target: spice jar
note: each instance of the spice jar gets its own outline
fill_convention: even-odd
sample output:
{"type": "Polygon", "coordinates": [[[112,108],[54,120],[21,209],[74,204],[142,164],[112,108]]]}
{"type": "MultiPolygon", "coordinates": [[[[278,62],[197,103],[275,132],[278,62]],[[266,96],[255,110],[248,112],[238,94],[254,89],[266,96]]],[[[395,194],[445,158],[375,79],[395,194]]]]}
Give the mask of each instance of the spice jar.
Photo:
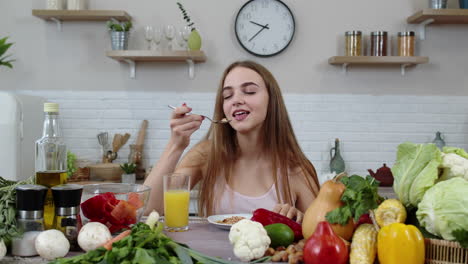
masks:
{"type": "Polygon", "coordinates": [[[399,32],[398,35],[398,56],[414,56],[415,44],[415,33],[412,31],[408,31],[404,32],[399,32]]]}
{"type": "Polygon", "coordinates": [[[62,185],[58,185],[51,188],[53,196],[55,208],[55,215],[53,225],[54,229],[62,231],[70,243],[70,250],[78,250],[80,249],[77,242],[77,237],[82,225],[80,215],[80,205],[83,186],[76,184],[64,184],[62,185]]]}
{"type": "Polygon", "coordinates": [[[388,41],[387,38],[388,35],[386,31],[373,31],[375,32],[371,32],[371,56],[387,56],[387,45],[388,41]]]}
{"type": "Polygon", "coordinates": [[[361,56],[362,54],[362,32],[360,31],[346,31],[345,34],[345,55],[348,56],[361,56]]]}
{"type": "Polygon", "coordinates": [[[25,185],[20,185],[15,188],[16,192],[17,226],[19,231],[23,233],[22,236],[14,238],[12,241],[12,255],[26,257],[38,255],[34,244],[35,239],[40,232],[44,230],[44,204],[45,198],[48,188],[41,185],[36,185],[29,184],[25,185]]]}

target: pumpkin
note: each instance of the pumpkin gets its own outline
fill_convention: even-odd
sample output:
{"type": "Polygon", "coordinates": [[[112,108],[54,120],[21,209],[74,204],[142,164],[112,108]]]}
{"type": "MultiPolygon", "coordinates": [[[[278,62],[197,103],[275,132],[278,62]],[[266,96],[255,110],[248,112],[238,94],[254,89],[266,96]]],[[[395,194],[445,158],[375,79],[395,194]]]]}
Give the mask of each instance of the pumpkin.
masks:
{"type": "MultiPolygon", "coordinates": [[[[346,188],[344,184],[339,181],[340,178],[347,175],[345,173],[341,173],[332,179],[327,181],[322,185],[318,195],[308,208],[305,213],[302,223],[302,230],[304,238],[307,239],[313,234],[319,222],[326,221],[325,215],[331,211],[344,205],[340,199],[346,188]]],[[[331,225],[334,232],[342,238],[349,241],[351,239],[354,229],[354,222],[351,216],[347,224],[343,226],[339,224],[333,224],[331,225]]]]}

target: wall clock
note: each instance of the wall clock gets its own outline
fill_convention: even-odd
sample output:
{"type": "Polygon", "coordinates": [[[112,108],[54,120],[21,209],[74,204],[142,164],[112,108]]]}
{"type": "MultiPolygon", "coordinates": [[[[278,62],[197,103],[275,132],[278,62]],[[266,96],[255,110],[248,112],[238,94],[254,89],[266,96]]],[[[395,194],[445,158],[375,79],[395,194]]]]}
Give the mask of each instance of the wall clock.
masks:
{"type": "Polygon", "coordinates": [[[238,40],[242,47],[249,52],[254,55],[262,57],[268,57],[278,54],[287,48],[293,38],[295,30],[295,21],[292,13],[288,6],[279,0],[250,0],[241,7],[236,17],[235,24],[235,33],[238,40]]]}

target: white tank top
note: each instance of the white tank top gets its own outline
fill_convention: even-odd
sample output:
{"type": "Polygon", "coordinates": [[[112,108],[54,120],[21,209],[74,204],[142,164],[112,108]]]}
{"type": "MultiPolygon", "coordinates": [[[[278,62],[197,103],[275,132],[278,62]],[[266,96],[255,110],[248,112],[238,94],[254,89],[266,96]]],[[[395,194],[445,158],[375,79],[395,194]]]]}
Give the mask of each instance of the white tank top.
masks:
{"type": "Polygon", "coordinates": [[[274,183],[269,190],[264,194],[260,196],[256,197],[252,197],[241,194],[231,189],[228,184],[224,184],[224,191],[221,193],[219,202],[215,202],[215,207],[214,214],[228,214],[247,213],[251,213],[255,210],[259,208],[263,208],[268,210],[272,210],[276,204],[280,203],[280,202],[276,194],[275,185],[274,183]]]}

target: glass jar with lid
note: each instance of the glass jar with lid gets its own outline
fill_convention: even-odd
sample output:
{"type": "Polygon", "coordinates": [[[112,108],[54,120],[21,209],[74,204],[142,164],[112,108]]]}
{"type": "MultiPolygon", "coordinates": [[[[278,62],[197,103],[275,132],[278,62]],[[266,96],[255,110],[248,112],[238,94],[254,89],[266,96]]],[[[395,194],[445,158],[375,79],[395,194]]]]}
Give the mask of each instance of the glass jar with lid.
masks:
{"type": "Polygon", "coordinates": [[[345,34],[345,55],[348,56],[361,56],[362,54],[362,32],[360,31],[346,31],[345,34]]]}
{"type": "Polygon", "coordinates": [[[398,56],[414,56],[415,50],[415,33],[412,31],[406,31],[404,32],[398,32],[398,56]]]}
{"type": "Polygon", "coordinates": [[[371,56],[387,56],[388,44],[388,33],[385,31],[374,31],[372,32],[371,33],[371,56]]]}

